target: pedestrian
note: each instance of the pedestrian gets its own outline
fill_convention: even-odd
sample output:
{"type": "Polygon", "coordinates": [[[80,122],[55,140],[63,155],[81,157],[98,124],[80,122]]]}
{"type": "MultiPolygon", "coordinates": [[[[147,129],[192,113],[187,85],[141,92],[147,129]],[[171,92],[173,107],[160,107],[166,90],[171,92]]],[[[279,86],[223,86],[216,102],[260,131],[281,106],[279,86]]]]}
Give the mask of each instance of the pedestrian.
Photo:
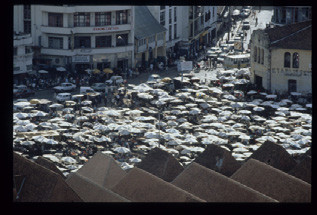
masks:
{"type": "Polygon", "coordinates": [[[258,22],[258,18],[256,16],[256,21],[255,26],[257,26],[258,22]]]}

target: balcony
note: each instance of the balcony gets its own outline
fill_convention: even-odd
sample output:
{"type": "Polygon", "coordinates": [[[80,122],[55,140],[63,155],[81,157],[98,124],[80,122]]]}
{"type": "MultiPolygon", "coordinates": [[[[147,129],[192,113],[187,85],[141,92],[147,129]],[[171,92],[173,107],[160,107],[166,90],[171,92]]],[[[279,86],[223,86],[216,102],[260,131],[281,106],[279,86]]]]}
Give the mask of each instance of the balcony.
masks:
{"type": "Polygon", "coordinates": [[[15,36],[14,39],[14,47],[25,45],[31,45],[32,43],[32,38],[29,33],[28,36],[15,36]]]}
{"type": "Polygon", "coordinates": [[[112,47],[98,48],[89,48],[77,49],[77,48],[73,50],[69,49],[57,49],[41,47],[41,54],[50,55],[66,56],[85,55],[107,54],[121,53],[124,52],[133,51],[134,47],[134,45],[129,43],[127,46],[112,47]]]}
{"type": "Polygon", "coordinates": [[[101,26],[77,27],[55,27],[45,26],[41,26],[41,30],[43,33],[58,34],[64,34],[69,35],[73,33],[74,34],[86,34],[103,33],[107,33],[125,31],[129,31],[132,29],[131,24],[125,24],[121,25],[101,26]]]}
{"type": "Polygon", "coordinates": [[[54,13],[66,13],[85,12],[105,12],[109,11],[126,10],[131,10],[132,6],[112,6],[108,5],[102,6],[95,6],[87,5],[83,6],[77,5],[57,6],[54,6],[42,5],[41,8],[42,11],[54,13]]]}

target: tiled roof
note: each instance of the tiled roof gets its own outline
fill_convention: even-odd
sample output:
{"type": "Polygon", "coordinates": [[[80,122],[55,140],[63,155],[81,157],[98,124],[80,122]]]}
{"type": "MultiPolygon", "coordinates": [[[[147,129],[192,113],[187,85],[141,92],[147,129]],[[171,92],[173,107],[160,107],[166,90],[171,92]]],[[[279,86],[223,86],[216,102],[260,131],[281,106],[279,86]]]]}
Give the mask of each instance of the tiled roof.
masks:
{"type": "Polygon", "coordinates": [[[307,183],[311,184],[311,174],[312,170],[311,165],[311,157],[307,155],[305,155],[302,159],[293,169],[288,172],[288,174],[292,175],[302,180],[307,182],[307,183]]]}
{"type": "Polygon", "coordinates": [[[173,184],[188,192],[193,194],[198,197],[207,201],[208,202],[275,202],[277,201],[262,194],[223,175],[193,162],[176,178],[174,180],[172,183],[173,184]]]}
{"type": "Polygon", "coordinates": [[[134,202],[202,202],[203,200],[163,180],[141,169],[134,167],[118,184],[114,186],[111,190],[120,195],[134,202]]]}
{"type": "Polygon", "coordinates": [[[238,170],[230,178],[241,183],[268,196],[281,202],[311,202],[311,185],[303,181],[288,174],[266,164],[256,160],[250,159],[238,170]]]}
{"type": "Polygon", "coordinates": [[[194,161],[195,162],[201,165],[220,173],[224,175],[229,177],[230,176],[241,166],[237,160],[232,156],[230,152],[225,149],[220,147],[220,146],[214,144],[210,144],[205,150],[205,151],[198,156],[194,161]]]}
{"type": "Polygon", "coordinates": [[[312,50],[312,22],[310,21],[307,21],[303,22],[287,25],[281,27],[277,26],[273,28],[267,28],[263,31],[268,34],[271,43],[271,47],[290,49],[297,49],[312,50]]]}
{"type": "Polygon", "coordinates": [[[83,176],[80,175],[80,174],[75,173],[71,174],[70,174],[66,180],[66,183],[86,202],[128,202],[130,201],[117,194],[108,189],[105,188],[97,184],[83,176]]]}
{"type": "MultiPolygon", "coordinates": [[[[44,167],[21,156],[16,153],[13,153],[13,174],[22,176],[20,178],[25,178],[19,197],[19,201],[24,202],[82,202],[82,200],[66,183],[62,176],[44,167]]],[[[22,182],[18,185],[17,190],[19,190],[22,182]]]]}
{"type": "Polygon", "coordinates": [[[116,184],[116,183],[126,175],[126,173],[116,162],[113,158],[100,152],[97,152],[94,156],[85,163],[77,172],[79,174],[85,177],[99,185],[105,187],[105,188],[109,188],[116,184]]]}
{"type": "Polygon", "coordinates": [[[178,174],[182,172],[184,168],[180,165],[180,164],[172,155],[167,152],[163,150],[158,148],[153,148],[141,162],[135,166],[146,171],[168,182],[171,182],[178,174]]]}
{"type": "Polygon", "coordinates": [[[135,38],[140,39],[148,37],[158,33],[165,32],[166,30],[153,16],[147,7],[148,6],[135,6],[135,19],[134,34],[135,38]]]}
{"type": "Polygon", "coordinates": [[[38,164],[46,168],[51,170],[60,175],[64,178],[66,178],[61,171],[57,168],[53,162],[48,159],[41,156],[39,157],[34,161],[38,164]]]}
{"type": "Polygon", "coordinates": [[[282,147],[283,146],[267,141],[261,145],[249,158],[250,159],[255,159],[265,163],[272,166],[285,172],[289,171],[296,166],[296,162],[286,150],[286,149],[282,147]]]}

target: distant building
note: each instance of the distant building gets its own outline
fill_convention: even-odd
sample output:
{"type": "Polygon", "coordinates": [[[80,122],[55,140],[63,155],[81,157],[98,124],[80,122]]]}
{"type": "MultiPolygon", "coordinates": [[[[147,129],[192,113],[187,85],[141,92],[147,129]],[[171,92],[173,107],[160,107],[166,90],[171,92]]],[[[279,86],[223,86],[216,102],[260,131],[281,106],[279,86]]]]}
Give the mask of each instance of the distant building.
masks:
{"type": "Polygon", "coordinates": [[[271,24],[282,26],[283,25],[291,24],[304,21],[311,20],[312,13],[311,10],[311,6],[274,6],[273,16],[272,19],[271,24]]]}
{"type": "Polygon", "coordinates": [[[52,66],[64,66],[69,70],[80,72],[84,72],[88,68],[97,68],[101,70],[105,68],[120,68],[124,70],[134,65],[134,6],[117,6],[65,5],[61,6],[41,5],[32,5],[32,18],[34,26],[32,33],[33,40],[38,50],[38,54],[35,60],[37,64],[46,64],[52,66]]]}
{"type": "Polygon", "coordinates": [[[135,6],[135,27],[134,31],[135,41],[135,63],[137,67],[142,66],[147,66],[151,63],[162,61],[165,61],[166,53],[166,39],[165,35],[167,30],[155,19],[146,6],[135,6]]]}
{"type": "Polygon", "coordinates": [[[33,68],[33,48],[32,50],[33,43],[31,35],[31,9],[30,5],[15,5],[14,8],[14,14],[15,14],[13,22],[13,49],[14,47],[13,54],[13,67],[14,83],[19,84],[26,74],[32,72],[33,68]]]}
{"type": "Polygon", "coordinates": [[[312,33],[311,35],[312,26],[311,21],[297,23],[280,27],[278,26],[271,28],[262,29],[253,31],[251,38],[251,82],[256,84],[256,85],[272,92],[286,93],[289,92],[299,92],[304,94],[312,92],[312,40],[312,33]]]}

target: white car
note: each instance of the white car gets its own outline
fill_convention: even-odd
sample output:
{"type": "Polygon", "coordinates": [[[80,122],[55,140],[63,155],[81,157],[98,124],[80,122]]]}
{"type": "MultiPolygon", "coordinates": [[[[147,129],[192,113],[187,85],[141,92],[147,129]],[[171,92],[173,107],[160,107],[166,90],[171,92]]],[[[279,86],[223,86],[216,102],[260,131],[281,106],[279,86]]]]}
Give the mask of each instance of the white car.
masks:
{"type": "Polygon", "coordinates": [[[59,93],[58,95],[57,93],[56,100],[59,102],[63,102],[67,100],[71,100],[72,96],[70,93],[59,93]]]}
{"type": "Polygon", "coordinates": [[[60,83],[62,84],[53,88],[53,89],[58,92],[71,91],[75,90],[76,89],[76,85],[75,85],[71,83],[60,83]]]}
{"type": "Polygon", "coordinates": [[[123,83],[124,82],[122,76],[113,76],[108,80],[106,82],[107,84],[112,85],[114,83],[118,85],[123,83]]]}

